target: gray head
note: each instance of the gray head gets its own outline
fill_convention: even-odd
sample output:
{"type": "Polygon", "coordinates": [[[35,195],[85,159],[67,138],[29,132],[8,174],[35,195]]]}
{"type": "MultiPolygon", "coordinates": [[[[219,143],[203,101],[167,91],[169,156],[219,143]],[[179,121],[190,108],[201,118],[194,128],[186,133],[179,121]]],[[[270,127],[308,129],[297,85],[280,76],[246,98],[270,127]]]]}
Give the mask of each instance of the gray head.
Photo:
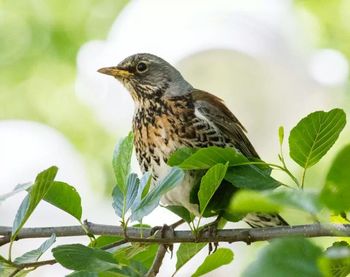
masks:
{"type": "Polygon", "coordinates": [[[112,76],[122,82],[124,86],[128,89],[135,102],[141,102],[146,99],[166,97],[173,97],[183,95],[188,93],[191,91],[192,87],[173,66],[164,60],[154,55],[145,53],[131,55],[125,59],[116,66],[108,67],[99,69],[98,72],[112,76]]]}

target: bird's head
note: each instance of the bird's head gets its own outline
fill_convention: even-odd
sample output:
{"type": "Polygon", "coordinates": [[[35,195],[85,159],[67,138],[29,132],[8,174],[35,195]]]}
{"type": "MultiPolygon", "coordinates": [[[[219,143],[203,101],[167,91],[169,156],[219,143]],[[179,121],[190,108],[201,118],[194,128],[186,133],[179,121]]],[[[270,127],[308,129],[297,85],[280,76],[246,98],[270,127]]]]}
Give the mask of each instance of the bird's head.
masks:
{"type": "Polygon", "coordinates": [[[166,97],[174,97],[186,94],[190,92],[192,88],[190,84],[186,82],[182,76],[174,67],[164,60],[154,55],[144,53],[140,54],[136,54],[128,57],[122,61],[116,66],[100,68],[98,72],[112,76],[119,80],[129,91],[135,102],[141,102],[146,99],[166,97]]]}

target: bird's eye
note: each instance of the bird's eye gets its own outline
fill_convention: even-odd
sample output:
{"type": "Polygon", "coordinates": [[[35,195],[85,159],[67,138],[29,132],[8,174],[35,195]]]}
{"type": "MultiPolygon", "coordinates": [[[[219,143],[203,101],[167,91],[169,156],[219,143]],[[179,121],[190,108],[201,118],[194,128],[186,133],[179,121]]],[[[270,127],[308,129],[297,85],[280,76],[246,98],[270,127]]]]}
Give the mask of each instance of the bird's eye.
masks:
{"type": "Polygon", "coordinates": [[[139,62],[136,67],[137,71],[141,73],[145,72],[148,68],[146,63],[142,62],[139,62]]]}

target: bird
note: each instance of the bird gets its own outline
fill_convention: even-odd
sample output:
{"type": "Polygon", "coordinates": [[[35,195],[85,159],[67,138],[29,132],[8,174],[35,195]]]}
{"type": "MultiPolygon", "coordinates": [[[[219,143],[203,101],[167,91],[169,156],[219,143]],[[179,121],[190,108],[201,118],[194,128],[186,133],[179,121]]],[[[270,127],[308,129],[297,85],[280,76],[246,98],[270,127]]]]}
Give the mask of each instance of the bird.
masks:
{"type": "MultiPolygon", "coordinates": [[[[155,55],[147,53],[139,53],[127,57],[115,66],[104,67],[99,69],[99,73],[110,75],[122,83],[131,95],[135,107],[132,126],[136,156],[142,172],[152,171],[153,185],[166,176],[171,168],[167,163],[170,156],[178,149],[186,147],[197,148],[203,148],[212,146],[223,147],[231,147],[250,159],[256,159],[260,157],[246,135],[246,129],[224,103],[222,99],[206,91],[194,88],[181,74],[176,68],[163,59],[155,55]]],[[[161,200],[162,204],[182,206],[195,215],[199,215],[198,206],[198,198],[193,197],[202,175],[196,171],[186,171],[182,183],[162,196],[161,200]]],[[[229,216],[225,216],[225,210],[232,196],[238,189],[226,181],[223,181],[211,200],[204,215],[208,217],[218,215],[230,220],[229,216]]],[[[253,228],[289,225],[279,214],[255,212],[247,214],[243,220],[253,228]]]]}

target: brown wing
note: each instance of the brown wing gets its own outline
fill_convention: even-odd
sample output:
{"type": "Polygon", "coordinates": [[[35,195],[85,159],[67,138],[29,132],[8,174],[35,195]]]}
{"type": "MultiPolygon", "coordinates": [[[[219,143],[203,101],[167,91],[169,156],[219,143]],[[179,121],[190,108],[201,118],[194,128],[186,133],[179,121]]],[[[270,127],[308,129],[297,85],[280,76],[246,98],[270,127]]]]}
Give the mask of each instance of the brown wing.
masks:
{"type": "Polygon", "coordinates": [[[233,114],[225,105],[221,99],[207,92],[194,89],[192,95],[194,102],[195,108],[221,132],[239,151],[247,157],[254,158],[259,158],[259,156],[245,134],[245,129],[243,126],[233,114]]]}

